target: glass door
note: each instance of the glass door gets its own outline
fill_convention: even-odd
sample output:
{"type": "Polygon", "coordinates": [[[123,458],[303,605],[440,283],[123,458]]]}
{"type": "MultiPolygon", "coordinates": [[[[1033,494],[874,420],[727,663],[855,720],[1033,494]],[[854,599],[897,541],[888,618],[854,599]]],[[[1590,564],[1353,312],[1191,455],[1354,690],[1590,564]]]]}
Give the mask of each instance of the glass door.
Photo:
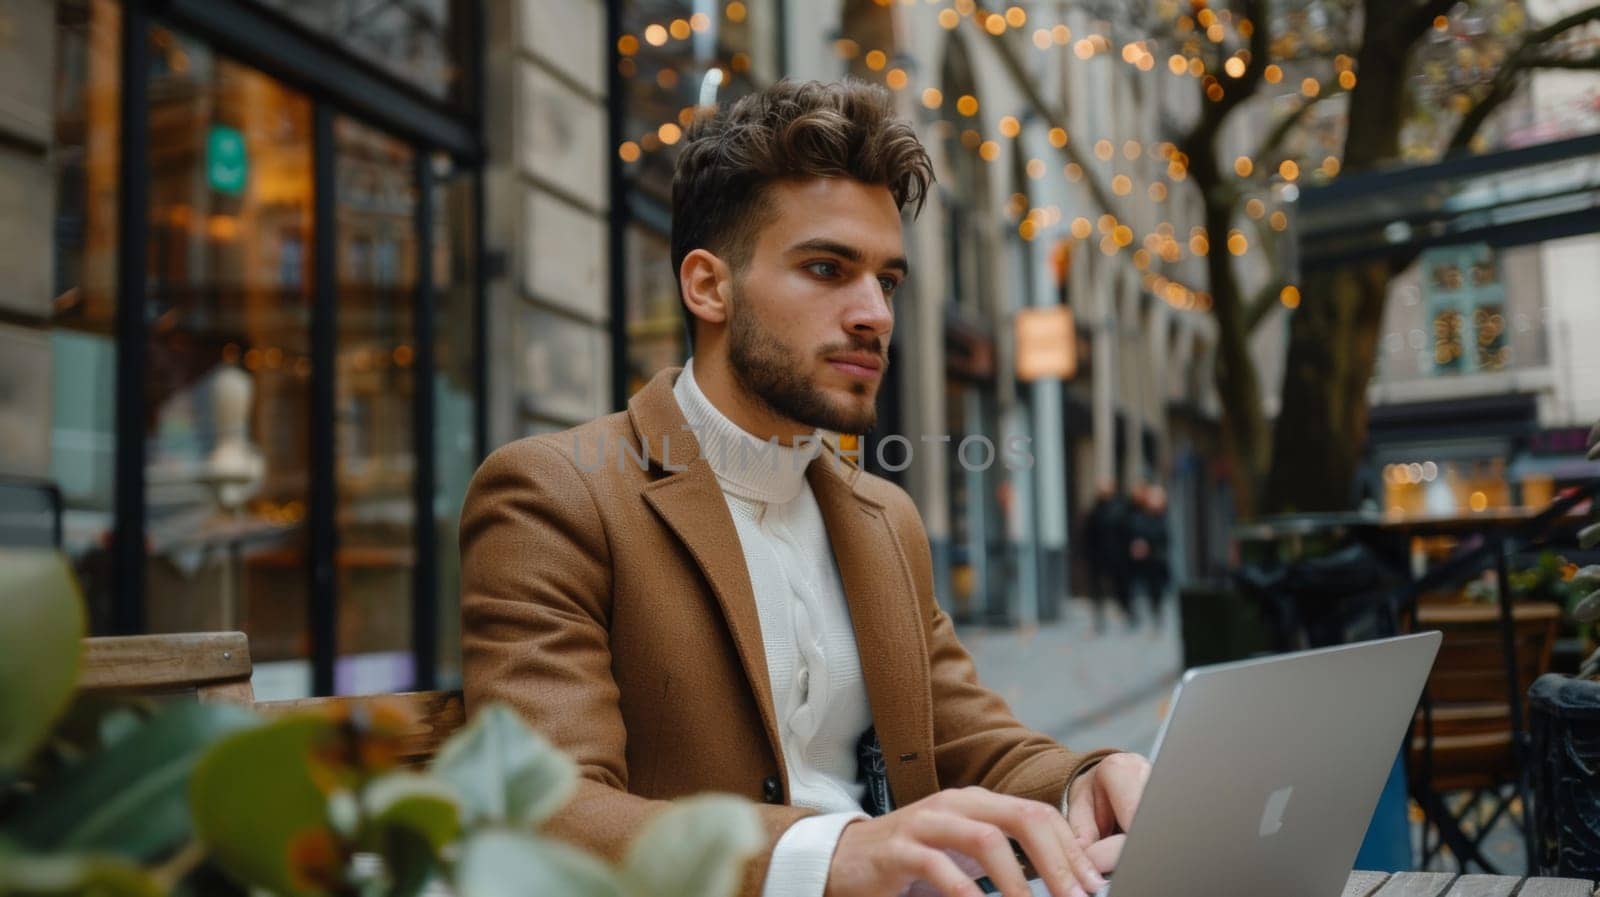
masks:
{"type": "Polygon", "coordinates": [[[145,503],[147,556],[145,565],[146,630],[155,632],[241,629],[248,634],[262,698],[309,691],[308,566],[309,398],[313,375],[310,351],[313,154],[309,98],[170,29],[150,30],[148,281],[148,362],[144,374],[145,503]]]}
{"type": "Polygon", "coordinates": [[[335,692],[347,694],[375,693],[410,688],[416,677],[412,647],[413,571],[417,563],[414,416],[417,389],[415,305],[418,263],[416,154],[409,145],[355,121],[342,118],[335,122],[337,289],[335,308],[335,503],[337,622],[335,692]]]}

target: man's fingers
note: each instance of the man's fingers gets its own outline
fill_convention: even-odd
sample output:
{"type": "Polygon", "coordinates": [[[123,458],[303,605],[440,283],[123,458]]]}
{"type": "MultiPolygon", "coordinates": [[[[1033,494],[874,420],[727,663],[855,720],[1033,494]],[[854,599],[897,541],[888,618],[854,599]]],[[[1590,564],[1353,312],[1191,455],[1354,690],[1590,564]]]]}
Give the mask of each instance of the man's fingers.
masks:
{"type": "Polygon", "coordinates": [[[1117,834],[1109,837],[1089,846],[1086,852],[1097,868],[1103,873],[1109,873],[1115,870],[1127,838],[1126,834],[1117,834]]]}
{"type": "Polygon", "coordinates": [[[914,878],[923,881],[937,889],[944,897],[984,897],[983,893],[974,880],[965,874],[944,851],[923,845],[909,846],[898,858],[900,866],[914,878]]]}
{"type": "Polygon", "coordinates": [[[1094,788],[1092,782],[1085,781],[1069,797],[1067,821],[1079,845],[1086,846],[1100,840],[1100,830],[1096,817],[1094,788]]]}
{"type": "Polygon", "coordinates": [[[1030,890],[1021,866],[1012,850],[1006,833],[996,826],[948,812],[929,812],[917,817],[910,833],[923,844],[955,850],[977,861],[983,868],[984,873],[999,887],[1004,897],[1030,897],[1030,890]]]}
{"type": "Polygon", "coordinates": [[[1151,764],[1141,756],[1128,754],[1106,759],[1116,761],[1110,768],[1103,770],[1101,786],[1113,812],[1118,830],[1126,832],[1130,828],[1151,772],[1151,764]]]}
{"type": "Polygon", "coordinates": [[[1104,886],[1104,881],[1057,808],[1040,802],[1000,795],[980,789],[963,789],[950,793],[950,809],[968,817],[996,826],[1019,841],[1054,897],[1068,897],[1073,886],[1081,884],[1086,891],[1094,891],[1104,886]]]}

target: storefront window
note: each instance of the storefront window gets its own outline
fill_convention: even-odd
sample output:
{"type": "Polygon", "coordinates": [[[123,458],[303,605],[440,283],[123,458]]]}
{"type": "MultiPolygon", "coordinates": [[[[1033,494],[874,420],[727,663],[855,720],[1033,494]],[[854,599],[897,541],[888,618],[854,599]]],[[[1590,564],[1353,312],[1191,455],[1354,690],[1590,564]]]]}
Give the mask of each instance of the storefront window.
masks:
{"type": "Polygon", "coordinates": [[[243,629],[248,635],[263,695],[303,693],[308,686],[308,541],[310,389],[313,374],[309,341],[312,222],[311,106],[306,97],[175,32],[155,28],[150,37],[149,365],[145,373],[146,507],[149,556],[146,565],[146,626],[152,632],[243,629]]]}
{"type": "Polygon", "coordinates": [[[467,4],[462,0],[257,0],[263,5],[281,12],[299,24],[339,43],[343,48],[440,99],[459,104],[465,97],[463,55],[458,49],[469,26],[467,4]]]}
{"type": "Polygon", "coordinates": [[[336,129],[338,270],[335,421],[338,615],[336,690],[341,693],[373,693],[407,688],[414,680],[411,633],[415,554],[414,449],[414,301],[417,265],[415,163],[411,147],[361,124],[341,119],[336,129]]]}
{"type": "Polygon", "coordinates": [[[628,391],[631,395],[644,385],[657,370],[682,363],[685,353],[685,318],[678,291],[678,282],[671,263],[670,245],[666,236],[636,225],[629,230],[627,243],[629,263],[628,272],[627,338],[628,342],[628,391]]]}
{"type": "Polygon", "coordinates": [[[712,104],[726,104],[756,89],[763,81],[767,53],[760,50],[776,19],[769,3],[700,4],[670,0],[624,0],[622,35],[618,37],[626,107],[626,133],[633,136],[617,149],[626,163],[632,209],[648,211],[628,228],[627,364],[630,395],[663,367],[682,363],[688,352],[669,243],[672,172],[685,129],[712,104]]]}

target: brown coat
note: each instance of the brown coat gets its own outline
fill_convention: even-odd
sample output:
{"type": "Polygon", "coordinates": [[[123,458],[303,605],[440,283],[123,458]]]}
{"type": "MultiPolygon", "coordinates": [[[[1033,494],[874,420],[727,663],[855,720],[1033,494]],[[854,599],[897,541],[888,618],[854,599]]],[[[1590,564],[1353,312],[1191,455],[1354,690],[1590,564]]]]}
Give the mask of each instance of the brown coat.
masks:
{"type": "MultiPolygon", "coordinates": [[[[760,800],[768,850],[750,866],[742,894],[758,895],[773,844],[788,826],[811,811],[782,804],[788,787],[754,597],[736,529],[715,476],[702,457],[672,393],[675,369],[658,374],[629,404],[629,408],[560,434],[524,439],[496,450],[477,472],[465,502],[461,529],[464,680],[468,710],[494,700],[506,701],[578,763],[584,779],[576,796],[549,824],[548,831],[614,859],[662,801],[709,790],[760,800]],[[601,464],[597,446],[610,449],[601,464]]],[[[828,531],[856,632],[865,682],[896,805],[904,806],[946,787],[971,785],[1059,805],[1067,781],[1100,754],[1078,755],[1018,723],[1002,699],[978,684],[972,663],[935,600],[929,546],[917,511],[906,492],[824,451],[806,471],[828,531]]]]}

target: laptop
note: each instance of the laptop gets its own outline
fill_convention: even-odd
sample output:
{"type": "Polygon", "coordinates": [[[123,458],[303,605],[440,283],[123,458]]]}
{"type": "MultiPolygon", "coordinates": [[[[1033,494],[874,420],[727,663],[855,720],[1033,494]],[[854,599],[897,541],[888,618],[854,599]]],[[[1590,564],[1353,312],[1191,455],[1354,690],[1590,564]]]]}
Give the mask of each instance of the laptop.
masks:
{"type": "MultiPolygon", "coordinates": [[[[1112,897],[1237,897],[1241,895],[1340,896],[1440,645],[1440,632],[1423,633],[1194,669],[1183,675],[1157,739],[1151,775],[1111,883],[1100,893],[1112,897]]],[[[1043,882],[1034,881],[1034,894],[1049,896],[1043,882]]]]}

